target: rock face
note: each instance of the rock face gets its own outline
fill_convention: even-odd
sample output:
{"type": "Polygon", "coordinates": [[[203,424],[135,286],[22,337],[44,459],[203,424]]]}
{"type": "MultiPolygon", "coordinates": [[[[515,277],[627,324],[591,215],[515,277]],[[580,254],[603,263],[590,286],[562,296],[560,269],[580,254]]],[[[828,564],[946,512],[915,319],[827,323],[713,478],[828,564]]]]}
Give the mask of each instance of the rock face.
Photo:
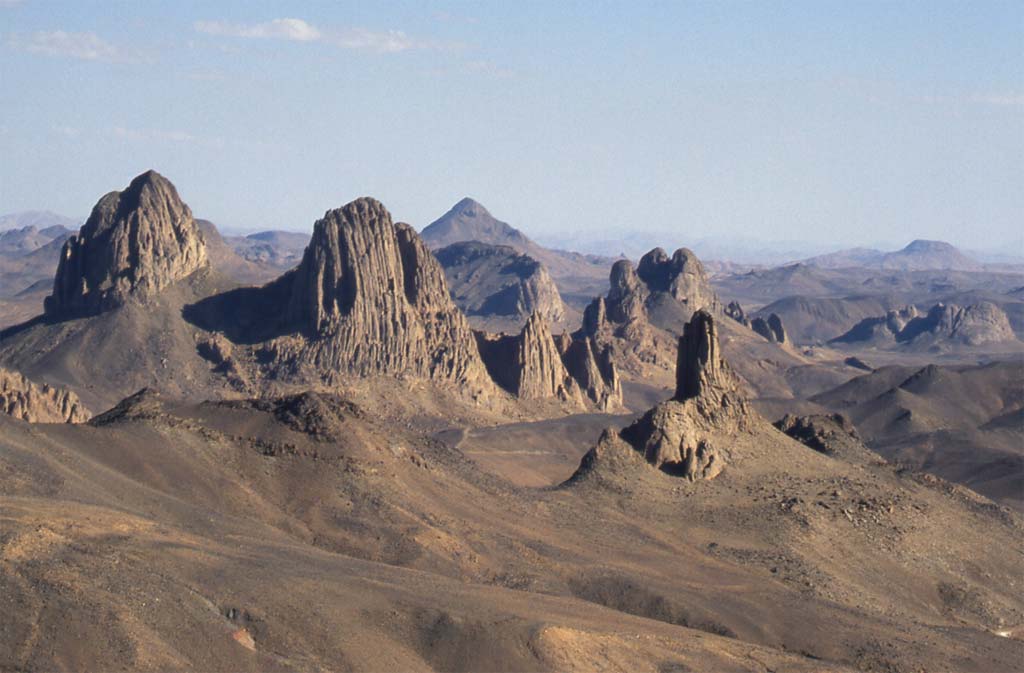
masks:
{"type": "Polygon", "coordinates": [[[469,316],[508,318],[521,324],[532,314],[539,313],[548,321],[560,323],[565,319],[566,309],[558,290],[544,266],[538,261],[507,246],[470,241],[453,244],[434,252],[435,256],[444,268],[449,287],[456,304],[469,316]]]}
{"type": "Polygon", "coordinates": [[[949,304],[936,304],[923,316],[913,305],[890,311],[884,316],[864,319],[844,334],[833,339],[831,343],[858,343],[871,342],[876,345],[903,344],[914,346],[926,346],[943,342],[970,346],[1015,341],[1016,337],[1005,311],[990,302],[980,302],[965,307],[949,304]]]}
{"type": "Polygon", "coordinates": [[[724,310],[726,316],[729,317],[746,326],[750,327],[750,321],[747,317],[741,305],[737,301],[733,301],[728,304],[724,310]]]}
{"type": "Polygon", "coordinates": [[[720,352],[716,326],[711,314],[705,311],[698,311],[684,328],[684,334],[679,340],[676,379],[675,399],[679,401],[716,395],[723,391],[734,390],[736,386],[732,380],[720,352]]]}
{"type": "Polygon", "coordinates": [[[662,248],[657,248],[644,255],[637,268],[637,274],[651,292],[666,292],[693,311],[700,309],[715,311],[719,309],[719,302],[710,285],[708,277],[703,265],[694,253],[686,248],[677,249],[670,259],[662,248]]]}
{"type": "Polygon", "coordinates": [[[296,368],[311,363],[329,379],[335,371],[364,377],[379,374],[401,375],[485,386],[489,384],[471,331],[463,315],[452,303],[442,268],[410,226],[393,223],[385,206],[371,198],[361,198],[339,209],[329,211],[315,225],[313,235],[299,266],[268,287],[268,292],[288,297],[282,313],[285,326],[304,335],[307,341],[300,349],[279,348],[296,368]]]}
{"type": "Polygon", "coordinates": [[[610,287],[605,304],[607,308],[606,313],[608,320],[619,323],[627,323],[646,317],[645,302],[649,294],[648,290],[642,283],[631,262],[627,260],[619,260],[613,264],[610,274],[610,287]]]}
{"type": "Polygon", "coordinates": [[[133,297],[145,298],[205,266],[207,262],[205,243],[187,205],[182,202],[174,186],[165,178],[153,171],[148,171],[134,179],[124,192],[110,192],[99,201],[77,235],[68,239],[63,248],[54,283],[53,294],[45,299],[45,311],[48,316],[62,318],[94,315],[121,305],[133,297]]]}
{"type": "Polygon", "coordinates": [[[35,384],[20,373],[0,368],[0,412],[28,422],[57,423],[80,423],[88,421],[91,415],[73,392],[43,384],[42,386],[35,384]]]}
{"type": "Polygon", "coordinates": [[[676,363],[677,337],[681,329],[697,310],[702,308],[719,315],[724,315],[723,309],[709,283],[702,265],[689,250],[679,249],[671,258],[659,247],[644,255],[636,269],[629,260],[619,260],[612,266],[609,278],[610,288],[606,297],[595,298],[585,309],[582,327],[575,336],[579,338],[590,338],[603,349],[610,348],[621,370],[643,379],[670,377],[676,363]]]}
{"type": "Polygon", "coordinates": [[[606,350],[599,351],[590,339],[572,339],[566,335],[554,338],[546,320],[538,313],[534,313],[518,335],[491,335],[481,332],[476,332],[479,349],[490,375],[497,384],[521,399],[533,400],[553,398],[582,405],[584,396],[604,410],[614,409],[621,404],[621,387],[610,353],[606,350]]]}
{"type": "Polygon", "coordinates": [[[749,427],[752,412],[739,391],[739,382],[721,355],[714,318],[709,312],[701,310],[695,313],[679,341],[676,391],[674,398],[656,406],[637,421],[617,434],[607,431],[599,445],[581,462],[581,469],[592,469],[599,456],[613,454],[617,443],[623,443],[642,455],[649,464],[670,474],[684,477],[690,480],[713,479],[729,461],[727,448],[718,444],[715,435],[733,433],[749,427]]]}
{"type": "Polygon", "coordinates": [[[776,343],[783,344],[787,342],[786,332],[781,319],[776,313],[771,313],[766,319],[762,317],[756,317],[749,323],[752,330],[772,343],[776,343]]]}
{"type": "Polygon", "coordinates": [[[797,416],[789,413],[773,424],[777,429],[815,450],[826,454],[833,455],[841,452],[844,445],[851,443],[860,443],[861,439],[852,422],[843,414],[836,413],[828,415],[819,415],[797,416]]]}
{"type": "Polygon", "coordinates": [[[636,340],[637,323],[656,320],[656,316],[665,315],[669,321],[682,317],[687,320],[696,310],[703,309],[713,312],[722,312],[722,307],[709,282],[702,264],[692,252],[684,248],[677,250],[671,258],[659,247],[644,255],[635,271],[629,260],[619,260],[612,267],[609,278],[610,288],[606,298],[594,300],[586,310],[583,329],[586,334],[593,336],[603,332],[631,332],[630,338],[636,340]],[[671,310],[666,310],[666,304],[671,305],[671,310]]]}
{"type": "Polygon", "coordinates": [[[962,307],[952,304],[938,304],[932,307],[926,316],[911,320],[900,333],[898,341],[913,341],[924,335],[949,339],[970,346],[1009,341],[1016,339],[1007,315],[1001,308],[990,302],[980,302],[973,305],[962,307]]]}

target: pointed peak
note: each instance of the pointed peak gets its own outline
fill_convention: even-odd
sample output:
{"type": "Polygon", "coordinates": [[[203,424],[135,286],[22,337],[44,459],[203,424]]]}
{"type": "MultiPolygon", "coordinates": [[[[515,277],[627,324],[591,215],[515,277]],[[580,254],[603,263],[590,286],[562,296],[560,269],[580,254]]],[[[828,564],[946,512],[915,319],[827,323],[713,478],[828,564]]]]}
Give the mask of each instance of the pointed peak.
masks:
{"type": "Polygon", "coordinates": [[[132,179],[129,185],[124,192],[125,194],[136,193],[148,186],[162,190],[167,189],[174,190],[175,188],[172,182],[153,169],[150,169],[132,179]]]}
{"type": "Polygon", "coordinates": [[[481,204],[475,200],[469,197],[465,197],[453,206],[451,211],[471,217],[490,217],[491,215],[487,209],[481,204]]]}

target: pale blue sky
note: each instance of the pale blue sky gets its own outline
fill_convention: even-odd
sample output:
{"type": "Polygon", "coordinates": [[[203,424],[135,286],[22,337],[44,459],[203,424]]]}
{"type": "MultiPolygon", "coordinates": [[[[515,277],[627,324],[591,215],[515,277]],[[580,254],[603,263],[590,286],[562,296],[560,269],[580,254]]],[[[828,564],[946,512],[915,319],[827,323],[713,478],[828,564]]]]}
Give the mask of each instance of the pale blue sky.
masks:
{"type": "Polygon", "coordinates": [[[589,231],[608,238],[632,230],[664,231],[680,243],[711,236],[863,243],[937,237],[973,248],[1020,244],[1024,210],[1024,2],[519,2],[289,3],[0,1],[0,212],[42,208],[83,216],[104,192],[124,187],[133,175],[153,167],[171,179],[195,213],[226,227],[308,229],[323,212],[364,194],[379,197],[397,218],[422,227],[466,194],[534,236],[589,231]]]}

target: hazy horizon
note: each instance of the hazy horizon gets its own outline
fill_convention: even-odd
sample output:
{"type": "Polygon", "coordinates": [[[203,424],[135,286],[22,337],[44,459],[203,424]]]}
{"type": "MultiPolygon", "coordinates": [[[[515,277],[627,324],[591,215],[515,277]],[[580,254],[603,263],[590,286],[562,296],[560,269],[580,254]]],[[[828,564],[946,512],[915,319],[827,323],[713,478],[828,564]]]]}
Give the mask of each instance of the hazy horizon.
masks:
{"type": "Polygon", "coordinates": [[[84,217],[98,198],[152,167],[173,181],[196,214],[227,230],[308,230],[324,212],[365,194],[377,197],[400,219],[422,228],[467,194],[537,240],[576,236],[611,239],[639,234],[681,241],[749,239],[830,247],[900,247],[915,238],[945,240],[966,249],[1023,253],[1024,173],[1024,11],[1018,3],[898,5],[890,3],[833,3],[552,6],[542,3],[511,8],[457,3],[327,6],[182,3],[171,7],[125,3],[96,4],[0,1],[0,75],[5,83],[0,121],[0,148],[10,160],[0,170],[0,211],[46,210],[84,217]]]}

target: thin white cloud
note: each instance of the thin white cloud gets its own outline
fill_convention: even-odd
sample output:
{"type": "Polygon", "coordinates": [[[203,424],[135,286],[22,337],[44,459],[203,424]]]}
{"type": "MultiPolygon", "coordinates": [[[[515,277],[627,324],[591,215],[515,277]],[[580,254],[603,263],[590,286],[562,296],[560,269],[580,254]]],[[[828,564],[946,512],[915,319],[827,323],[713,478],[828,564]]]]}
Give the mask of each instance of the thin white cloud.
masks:
{"type": "Polygon", "coordinates": [[[393,30],[382,32],[376,32],[358,28],[342,32],[330,38],[331,42],[345,49],[363,50],[378,53],[396,53],[413,49],[428,48],[427,44],[412,39],[402,31],[393,30]]]}
{"type": "Polygon", "coordinates": [[[215,21],[198,21],[193,24],[196,31],[213,35],[246,38],[261,38],[280,39],[303,42],[308,42],[320,40],[322,35],[319,29],[303,20],[295,18],[281,18],[266,22],[246,25],[242,24],[232,24],[215,21]]]}
{"type": "Polygon", "coordinates": [[[985,94],[975,94],[970,97],[971,102],[992,105],[1003,106],[1024,107],[1024,94],[1016,93],[987,93],[985,94]]]}
{"type": "Polygon", "coordinates": [[[25,38],[16,37],[11,41],[14,46],[29,52],[53,56],[67,57],[81,60],[111,62],[123,62],[132,60],[128,55],[92,32],[70,32],[59,30],[55,31],[38,31],[25,38]]]}
{"type": "Polygon", "coordinates": [[[197,32],[218,36],[257,39],[275,39],[302,42],[319,42],[333,45],[345,49],[379,53],[396,53],[418,49],[445,49],[452,45],[413,38],[400,30],[375,31],[362,28],[353,28],[342,30],[325,30],[298,18],[281,18],[262,23],[248,24],[235,24],[216,21],[197,21],[192,25],[197,32]]]}

